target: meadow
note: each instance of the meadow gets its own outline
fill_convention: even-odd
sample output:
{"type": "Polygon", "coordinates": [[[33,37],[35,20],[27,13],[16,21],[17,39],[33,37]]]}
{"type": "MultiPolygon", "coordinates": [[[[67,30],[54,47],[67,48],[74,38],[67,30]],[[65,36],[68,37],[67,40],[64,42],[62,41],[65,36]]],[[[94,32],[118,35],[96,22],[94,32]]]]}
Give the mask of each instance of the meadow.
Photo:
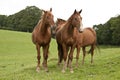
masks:
{"type": "MultiPolygon", "coordinates": [[[[94,64],[90,64],[90,61],[91,55],[87,54],[85,60],[85,64],[83,65],[81,64],[82,58],[82,50],[81,52],[79,62],[79,67],[77,68],[75,68],[75,57],[73,60],[74,73],[70,73],[69,69],[67,69],[65,73],[63,73],[61,72],[62,66],[58,67],[57,64],[57,58],[58,60],[57,51],[57,45],[55,40],[53,39],[51,40],[49,52],[48,65],[49,72],[45,72],[43,68],[41,67],[40,73],[36,72],[37,59],[36,57],[37,55],[35,45],[32,43],[31,38],[31,33],[17,32],[16,31],[0,30],[0,80],[120,80],[120,46],[99,46],[100,48],[100,52],[98,52],[97,48],[95,51],[94,60],[94,64]]],[[[74,54],[74,58],[76,54],[76,52],[75,51],[74,54]]],[[[41,63],[43,58],[44,57],[41,57],[41,63]]],[[[43,55],[41,49],[41,56],[43,55]]]]}

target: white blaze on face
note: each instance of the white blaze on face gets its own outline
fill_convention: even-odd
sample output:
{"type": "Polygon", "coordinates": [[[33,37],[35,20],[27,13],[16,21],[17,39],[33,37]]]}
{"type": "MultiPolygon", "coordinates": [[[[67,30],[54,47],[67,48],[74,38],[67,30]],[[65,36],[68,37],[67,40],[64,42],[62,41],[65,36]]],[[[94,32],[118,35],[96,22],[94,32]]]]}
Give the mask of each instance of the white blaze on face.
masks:
{"type": "Polygon", "coordinates": [[[83,24],[81,20],[80,23],[80,31],[83,31],[83,24]]]}
{"type": "Polygon", "coordinates": [[[81,21],[81,25],[80,28],[82,32],[83,30],[83,25],[81,21]]]}
{"type": "Polygon", "coordinates": [[[79,15],[80,22],[80,26],[79,31],[83,31],[83,24],[80,16],[79,15]]]}

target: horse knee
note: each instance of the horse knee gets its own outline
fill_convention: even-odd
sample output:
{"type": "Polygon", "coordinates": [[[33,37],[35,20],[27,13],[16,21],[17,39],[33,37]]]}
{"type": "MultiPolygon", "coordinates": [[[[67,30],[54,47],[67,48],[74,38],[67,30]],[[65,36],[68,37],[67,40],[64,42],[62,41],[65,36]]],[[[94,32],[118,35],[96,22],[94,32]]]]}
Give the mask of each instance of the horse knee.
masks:
{"type": "Polygon", "coordinates": [[[40,60],[41,56],[37,56],[38,64],[39,65],[40,64],[40,60]]]}
{"type": "Polygon", "coordinates": [[[73,59],[73,55],[70,55],[69,58],[71,61],[73,59]]]}
{"type": "Polygon", "coordinates": [[[79,54],[77,52],[76,57],[76,59],[79,59],[79,54]]]}
{"type": "Polygon", "coordinates": [[[65,61],[67,60],[67,56],[62,57],[64,58],[64,62],[65,61]]]}
{"type": "Polygon", "coordinates": [[[45,54],[44,57],[45,60],[48,59],[48,54],[45,54]]]}
{"type": "Polygon", "coordinates": [[[46,59],[48,59],[48,55],[46,55],[46,59]]]}
{"type": "Polygon", "coordinates": [[[86,53],[84,51],[83,56],[86,56],[86,53]]]}
{"type": "Polygon", "coordinates": [[[40,57],[38,54],[37,59],[40,60],[41,56],[40,57]]]}

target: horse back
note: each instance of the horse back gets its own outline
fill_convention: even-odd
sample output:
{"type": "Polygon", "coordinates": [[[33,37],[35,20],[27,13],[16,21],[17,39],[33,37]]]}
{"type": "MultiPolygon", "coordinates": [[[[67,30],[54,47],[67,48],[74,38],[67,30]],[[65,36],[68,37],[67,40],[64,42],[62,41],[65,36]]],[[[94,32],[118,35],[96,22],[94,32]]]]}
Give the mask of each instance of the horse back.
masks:
{"type": "Polygon", "coordinates": [[[83,47],[85,44],[85,46],[89,45],[97,43],[96,42],[96,33],[94,29],[90,28],[85,28],[82,34],[83,34],[83,47]]]}

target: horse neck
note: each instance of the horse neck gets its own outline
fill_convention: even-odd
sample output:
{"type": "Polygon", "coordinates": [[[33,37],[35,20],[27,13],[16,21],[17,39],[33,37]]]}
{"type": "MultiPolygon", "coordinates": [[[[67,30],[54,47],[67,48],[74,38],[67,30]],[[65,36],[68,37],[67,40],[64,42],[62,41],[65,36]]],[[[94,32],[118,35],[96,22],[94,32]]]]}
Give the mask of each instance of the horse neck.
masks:
{"type": "Polygon", "coordinates": [[[50,25],[45,23],[46,22],[41,22],[41,27],[40,31],[42,34],[46,34],[47,33],[47,29],[48,29],[50,25]]]}
{"type": "Polygon", "coordinates": [[[67,25],[67,31],[68,35],[73,35],[74,30],[74,26],[72,25],[68,22],[67,25]]]}

